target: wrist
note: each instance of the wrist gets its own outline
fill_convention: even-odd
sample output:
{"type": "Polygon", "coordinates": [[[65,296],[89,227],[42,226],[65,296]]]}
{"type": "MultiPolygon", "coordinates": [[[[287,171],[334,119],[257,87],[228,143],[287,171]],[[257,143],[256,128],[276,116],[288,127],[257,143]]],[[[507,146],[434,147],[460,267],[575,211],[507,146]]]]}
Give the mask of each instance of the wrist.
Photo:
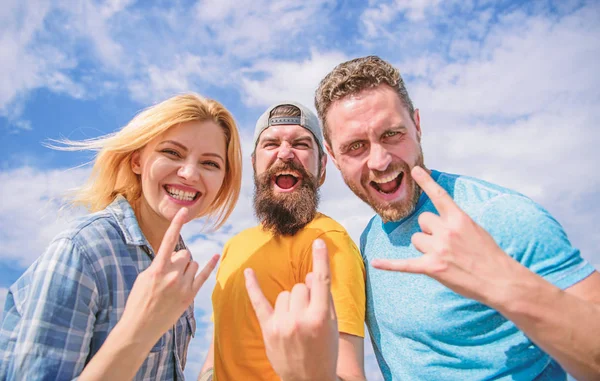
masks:
{"type": "Polygon", "coordinates": [[[148,330],[143,330],[126,320],[121,319],[115,326],[107,339],[113,341],[115,346],[134,353],[143,353],[145,358],[153,346],[157,343],[160,338],[148,330]]]}
{"type": "Polygon", "coordinates": [[[561,290],[544,280],[544,279],[523,266],[519,265],[520,269],[514,272],[511,280],[507,281],[505,287],[502,287],[502,292],[490,306],[502,314],[510,320],[517,322],[524,318],[529,319],[535,319],[537,315],[544,314],[545,308],[540,308],[546,305],[546,300],[549,298],[559,297],[561,290]]]}

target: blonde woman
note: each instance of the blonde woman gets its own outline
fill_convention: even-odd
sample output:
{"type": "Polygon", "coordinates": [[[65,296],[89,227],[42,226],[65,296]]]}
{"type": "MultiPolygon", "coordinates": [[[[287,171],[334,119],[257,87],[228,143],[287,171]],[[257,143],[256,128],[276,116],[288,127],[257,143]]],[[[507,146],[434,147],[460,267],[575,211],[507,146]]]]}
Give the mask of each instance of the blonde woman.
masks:
{"type": "Polygon", "coordinates": [[[241,152],[238,132],[232,115],[219,103],[190,94],[173,97],[140,113],[122,130],[101,138],[80,142],[65,142],[64,148],[99,150],[90,180],[77,194],[76,202],[88,206],[93,213],[55,238],[46,251],[8,290],[0,336],[0,380],[58,379],[63,380],[164,380],[183,379],[188,344],[195,331],[193,298],[219,260],[216,254],[197,276],[199,265],[192,260],[179,234],[182,225],[195,217],[206,216],[219,228],[232,211],[238,199],[241,180],[241,152]]]}

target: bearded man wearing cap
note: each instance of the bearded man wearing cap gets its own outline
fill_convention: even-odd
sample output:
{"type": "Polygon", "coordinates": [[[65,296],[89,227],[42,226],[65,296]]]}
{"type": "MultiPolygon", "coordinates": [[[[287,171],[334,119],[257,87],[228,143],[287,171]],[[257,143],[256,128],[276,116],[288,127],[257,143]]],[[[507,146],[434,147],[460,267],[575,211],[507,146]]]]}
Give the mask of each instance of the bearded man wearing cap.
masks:
{"type": "MultiPolygon", "coordinates": [[[[331,218],[317,211],[320,185],[324,183],[327,158],[324,150],[322,133],[317,116],[298,102],[283,102],[274,105],[264,112],[256,124],[252,157],[255,184],[254,207],[260,225],[243,231],[232,238],[225,245],[212,298],[214,315],[214,336],[201,376],[213,371],[216,380],[281,380],[269,361],[259,320],[256,315],[246,289],[244,270],[248,268],[253,270],[255,278],[267,301],[277,310],[286,309],[293,315],[295,301],[310,300],[308,288],[293,286],[303,283],[312,269],[312,242],[319,238],[325,243],[331,270],[331,292],[339,330],[337,376],[343,380],[364,380],[363,357],[365,302],[365,269],[359,251],[345,229],[331,218]]],[[[321,367],[321,363],[315,363],[313,367],[321,367]]]]}

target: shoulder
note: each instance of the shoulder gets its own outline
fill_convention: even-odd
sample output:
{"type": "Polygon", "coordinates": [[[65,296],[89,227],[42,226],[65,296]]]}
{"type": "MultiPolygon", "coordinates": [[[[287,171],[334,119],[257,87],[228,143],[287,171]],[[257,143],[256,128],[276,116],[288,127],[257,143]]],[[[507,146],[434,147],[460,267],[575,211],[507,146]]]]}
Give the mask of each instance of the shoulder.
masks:
{"type": "Polygon", "coordinates": [[[238,244],[243,244],[244,242],[248,243],[249,241],[253,241],[268,237],[271,233],[266,232],[258,225],[253,227],[245,229],[235,235],[226,241],[225,246],[226,247],[238,244]]]}
{"type": "Polygon", "coordinates": [[[61,271],[58,265],[87,274],[93,277],[99,276],[98,274],[110,272],[120,260],[119,258],[130,258],[132,246],[126,244],[122,228],[112,214],[107,209],[80,218],[72,222],[70,226],[54,237],[46,249],[33,265],[38,270],[47,268],[61,271]]]}
{"type": "Polygon", "coordinates": [[[379,216],[378,215],[374,215],[369,221],[362,232],[360,238],[360,253],[364,253],[365,248],[368,237],[370,233],[374,230],[375,230],[375,227],[380,227],[382,226],[382,222],[379,216]]]}
{"type": "Polygon", "coordinates": [[[102,234],[106,232],[118,234],[119,228],[117,221],[111,213],[107,210],[103,210],[79,218],[71,222],[67,228],[56,236],[53,241],[63,239],[71,240],[76,242],[90,238],[97,234],[102,234]]]}
{"type": "Polygon", "coordinates": [[[526,197],[519,193],[508,188],[480,179],[468,176],[447,173],[441,172],[437,180],[438,184],[446,190],[458,205],[479,204],[487,202],[501,196],[509,196],[526,197]]]}
{"type": "Polygon", "coordinates": [[[319,231],[323,233],[334,232],[347,233],[346,229],[337,221],[330,217],[325,214],[318,212],[315,217],[304,229],[309,230],[313,229],[317,232],[319,231]]]}
{"type": "Polygon", "coordinates": [[[103,210],[80,218],[72,222],[69,227],[55,237],[52,241],[51,245],[62,241],[67,242],[75,248],[85,253],[98,252],[98,247],[110,247],[121,244],[124,244],[125,240],[122,230],[114,216],[107,210],[103,210]]]}

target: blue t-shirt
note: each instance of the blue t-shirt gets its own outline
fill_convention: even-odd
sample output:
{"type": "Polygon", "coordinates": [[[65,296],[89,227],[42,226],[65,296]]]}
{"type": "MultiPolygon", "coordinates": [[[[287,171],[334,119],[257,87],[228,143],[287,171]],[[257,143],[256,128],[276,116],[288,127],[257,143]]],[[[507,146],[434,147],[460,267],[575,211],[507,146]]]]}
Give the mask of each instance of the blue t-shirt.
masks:
{"type": "MultiPolygon", "coordinates": [[[[566,374],[558,364],[534,344],[511,322],[496,311],[477,301],[463,297],[426,275],[391,272],[374,269],[370,264],[371,259],[407,259],[423,255],[411,245],[411,236],[420,230],[418,223],[419,214],[428,211],[438,214],[430,199],[423,193],[413,214],[397,222],[383,223],[379,215],[372,218],[361,237],[361,250],[367,274],[367,313],[366,320],[377,358],[385,380],[487,380],[491,379],[520,380],[566,380],[566,374]]],[[[594,268],[581,258],[579,251],[572,247],[562,227],[549,213],[528,198],[516,192],[473,178],[432,171],[432,176],[451,196],[460,208],[492,235],[501,248],[516,260],[561,289],[567,288],[582,280],[594,272],[594,268]]]]}

